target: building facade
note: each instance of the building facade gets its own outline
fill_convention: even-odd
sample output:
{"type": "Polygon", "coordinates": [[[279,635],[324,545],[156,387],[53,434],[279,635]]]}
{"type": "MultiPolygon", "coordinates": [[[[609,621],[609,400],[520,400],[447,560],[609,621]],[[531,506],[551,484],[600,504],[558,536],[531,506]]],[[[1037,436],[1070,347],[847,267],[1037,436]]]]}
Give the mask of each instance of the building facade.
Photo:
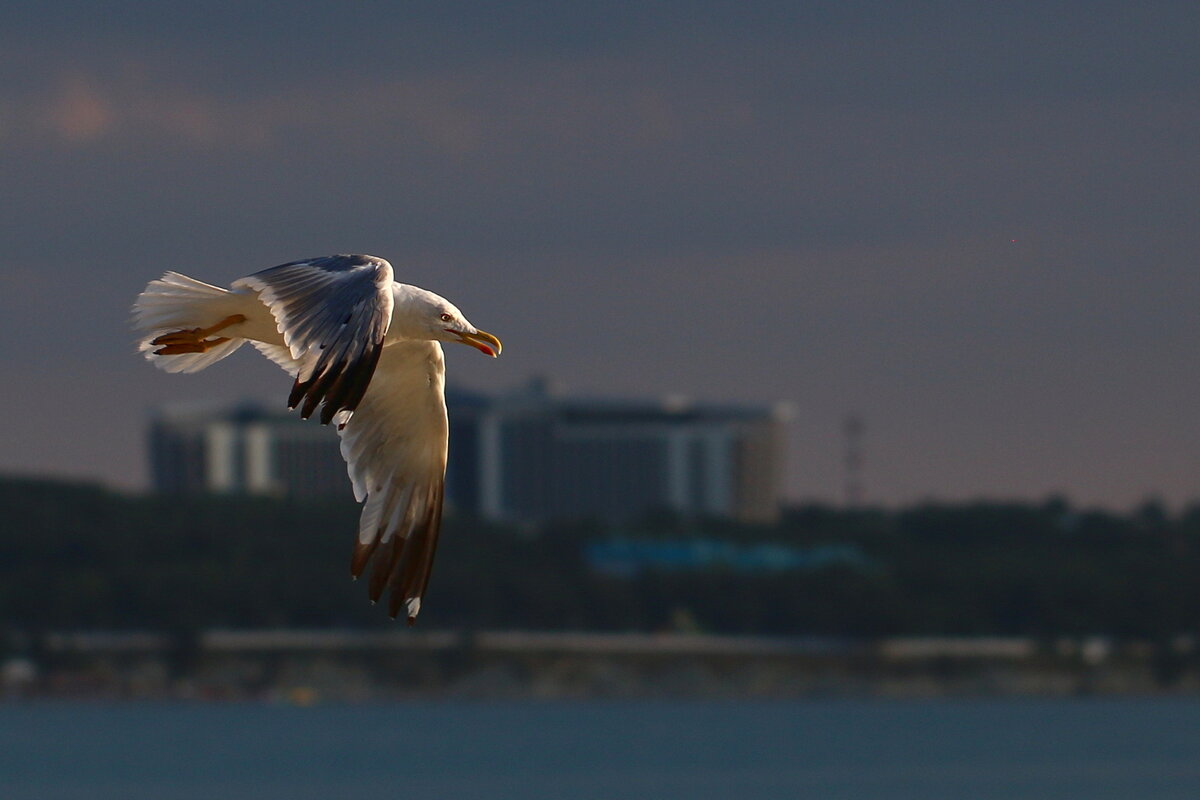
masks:
{"type": "MultiPolygon", "coordinates": [[[[630,520],[658,511],[760,522],[773,521],[779,510],[785,416],[779,409],[691,405],[680,401],[590,400],[558,398],[537,383],[522,391],[496,398],[452,389],[446,393],[450,417],[450,455],[447,476],[447,506],[455,511],[492,520],[520,523],[589,519],[612,521],[630,520]]],[[[226,492],[302,496],[350,494],[346,474],[332,429],[248,405],[223,411],[176,408],[163,410],[151,424],[150,447],[155,490],[171,493],[226,492]]]]}
{"type": "Polygon", "coordinates": [[[448,495],[460,509],[485,518],[522,522],[562,519],[628,520],[657,511],[749,521],[771,521],[779,514],[785,415],[780,409],[700,406],[679,401],[591,400],[557,398],[536,383],[522,392],[498,398],[457,397],[450,416],[452,460],[448,469],[448,495]]]}
{"type": "Polygon", "coordinates": [[[295,414],[284,411],[270,411],[256,404],[246,403],[230,408],[218,408],[180,405],[161,408],[152,420],[149,435],[149,453],[153,487],[156,492],[171,494],[227,493],[284,496],[348,496],[350,492],[345,463],[341,458],[336,433],[329,427],[300,420],[295,414]]]}

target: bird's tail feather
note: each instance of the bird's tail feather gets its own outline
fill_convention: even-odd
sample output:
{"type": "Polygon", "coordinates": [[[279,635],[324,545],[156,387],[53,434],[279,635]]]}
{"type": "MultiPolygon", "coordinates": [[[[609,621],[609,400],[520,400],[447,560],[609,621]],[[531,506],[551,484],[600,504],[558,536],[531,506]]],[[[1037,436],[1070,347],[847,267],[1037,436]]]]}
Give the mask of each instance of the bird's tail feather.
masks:
{"type": "Polygon", "coordinates": [[[193,372],[198,371],[228,356],[245,342],[245,338],[233,337],[226,339],[218,333],[213,335],[225,340],[209,346],[201,352],[178,352],[166,355],[157,351],[165,349],[154,341],[160,337],[176,332],[210,327],[229,315],[235,306],[230,292],[175,272],[167,272],[159,279],[150,282],[135,302],[133,309],[133,323],[139,334],[138,349],[156,366],[169,372],[193,372]]]}

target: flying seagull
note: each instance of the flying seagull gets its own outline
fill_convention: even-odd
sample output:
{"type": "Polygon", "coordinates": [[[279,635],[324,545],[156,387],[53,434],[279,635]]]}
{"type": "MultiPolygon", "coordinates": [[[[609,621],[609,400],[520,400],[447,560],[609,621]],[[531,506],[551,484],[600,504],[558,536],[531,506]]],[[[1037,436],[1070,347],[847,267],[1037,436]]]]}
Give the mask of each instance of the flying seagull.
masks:
{"type": "Polygon", "coordinates": [[[389,589],[389,613],[394,619],[403,607],[409,624],[414,624],[430,577],[441,519],[448,436],[442,342],[463,342],[494,358],[502,351],[498,338],[474,327],[453,304],[432,292],[396,281],[389,261],[369,255],[336,255],[287,263],[235,280],[228,291],[171,271],[150,283],[133,304],[134,323],[141,336],[139,350],[155,365],[169,372],[196,372],[226,357],[247,341],[295,378],[287,405],[307,420],[320,406],[320,423],[336,425],[356,500],[364,503],[350,571],[357,579],[373,558],[368,594],[374,603],[389,589]]]}

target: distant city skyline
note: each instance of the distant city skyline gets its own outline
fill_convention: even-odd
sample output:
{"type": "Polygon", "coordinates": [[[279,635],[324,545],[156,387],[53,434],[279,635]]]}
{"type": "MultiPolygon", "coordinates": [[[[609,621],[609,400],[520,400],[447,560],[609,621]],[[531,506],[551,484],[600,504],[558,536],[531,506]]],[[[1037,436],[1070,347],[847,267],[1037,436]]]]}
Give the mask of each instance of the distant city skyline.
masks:
{"type": "MultiPolygon", "coordinates": [[[[697,405],[678,398],[577,398],[550,394],[541,379],[518,391],[497,396],[451,389],[445,394],[451,425],[445,492],[446,508],[481,519],[525,525],[565,521],[631,522],[665,511],[688,519],[724,519],[771,524],[779,519],[785,411],[763,407],[697,405]]],[[[147,449],[155,492],[174,495],[243,494],[283,497],[350,496],[347,470],[332,430],[258,403],[246,401],[226,406],[164,406],[152,416],[147,449]]]]}
{"type": "Polygon", "coordinates": [[[133,489],[148,485],[142,449],[148,410],[169,400],[286,399],[287,377],[247,352],[198,375],[163,375],[134,355],[128,308],[145,283],[171,268],[217,284],[291,259],[358,251],[389,258],[401,278],[445,295],[506,345],[497,361],[447,353],[449,381],[492,393],[547,374],[577,395],[682,396],[710,403],[793,403],[786,495],[840,503],[847,493],[845,417],[865,419],[862,502],[894,505],[929,498],[1042,498],[1059,493],[1079,504],[1125,509],[1155,495],[1174,505],[1200,498],[1200,371],[1196,367],[1200,182],[1200,64],[1193,4],[1092,2],[907,7],[887,2],[623,4],[565,2],[340,4],[299,0],[286,13],[229,1],[94,4],[69,1],[1,10],[0,193],[0,356],[8,424],[0,443],[0,472],[72,477],[133,489]]]}

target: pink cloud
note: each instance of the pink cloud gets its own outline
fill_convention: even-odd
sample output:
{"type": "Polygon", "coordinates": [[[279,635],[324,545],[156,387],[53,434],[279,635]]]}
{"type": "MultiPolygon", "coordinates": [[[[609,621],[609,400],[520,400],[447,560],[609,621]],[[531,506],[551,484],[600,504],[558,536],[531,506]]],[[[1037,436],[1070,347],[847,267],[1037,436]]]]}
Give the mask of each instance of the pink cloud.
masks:
{"type": "Polygon", "coordinates": [[[109,134],[117,124],[117,116],[111,102],[91,82],[80,76],[73,76],[66,79],[58,95],[50,103],[44,114],[42,122],[66,142],[73,144],[89,142],[109,134]]]}
{"type": "Polygon", "coordinates": [[[98,141],[192,147],[263,148],[298,131],[336,142],[345,149],[374,148],[390,138],[399,147],[420,147],[453,157],[493,155],[499,150],[544,149],[548,147],[640,149],[660,147],[699,129],[743,129],[754,124],[752,107],[726,85],[701,98],[682,94],[669,75],[636,73],[625,66],[600,59],[571,62],[557,70],[520,66],[486,72],[454,73],[407,79],[366,80],[348,85],[299,85],[268,93],[243,94],[234,90],[203,90],[162,80],[163,72],[145,67],[103,76],[91,74],[65,74],[48,98],[31,100],[24,110],[34,123],[25,130],[47,131],[67,146],[82,146],[98,141]]]}

